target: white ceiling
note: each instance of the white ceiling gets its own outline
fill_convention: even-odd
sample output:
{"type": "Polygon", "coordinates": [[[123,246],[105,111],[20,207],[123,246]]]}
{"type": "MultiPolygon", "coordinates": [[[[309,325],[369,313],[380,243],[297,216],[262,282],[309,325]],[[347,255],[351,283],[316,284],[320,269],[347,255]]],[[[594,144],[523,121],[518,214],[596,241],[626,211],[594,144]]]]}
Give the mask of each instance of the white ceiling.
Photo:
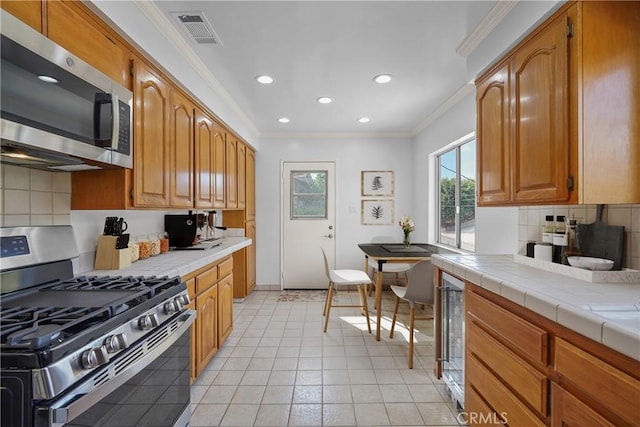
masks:
{"type": "Polygon", "coordinates": [[[373,133],[413,135],[428,116],[475,77],[476,70],[468,70],[466,58],[455,51],[495,7],[495,1],[163,1],[154,2],[231,97],[262,136],[286,133],[307,134],[328,134],[373,133]],[[203,11],[223,44],[198,44],[181,28],[171,12],[190,12],[203,11]],[[379,73],[391,73],[395,78],[389,83],[381,86],[371,80],[379,73]],[[276,81],[270,85],[261,85],[253,79],[259,74],[270,74],[276,81]],[[320,105],[315,99],[327,95],[335,100],[331,105],[320,105]],[[281,124],[276,120],[283,115],[291,119],[289,124],[281,124]],[[358,123],[357,119],[364,116],[372,120],[365,124],[358,123]]]}

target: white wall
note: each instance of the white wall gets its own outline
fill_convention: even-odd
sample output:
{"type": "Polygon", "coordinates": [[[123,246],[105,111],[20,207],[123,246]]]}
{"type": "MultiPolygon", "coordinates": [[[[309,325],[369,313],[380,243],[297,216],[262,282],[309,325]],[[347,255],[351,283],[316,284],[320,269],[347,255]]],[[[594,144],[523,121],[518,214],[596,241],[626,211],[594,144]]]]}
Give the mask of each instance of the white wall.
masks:
{"type": "MultiPolygon", "coordinates": [[[[444,147],[464,136],[475,131],[476,118],[475,103],[475,90],[471,92],[414,138],[413,167],[413,181],[415,182],[412,209],[416,221],[423,224],[429,224],[429,227],[418,228],[415,233],[416,240],[432,242],[436,240],[435,192],[431,192],[431,198],[428,191],[431,185],[435,185],[435,162],[430,160],[430,156],[444,147]]],[[[476,208],[476,253],[515,253],[518,241],[518,219],[517,208],[476,208]]]]}
{"type": "MultiPolygon", "coordinates": [[[[334,161],[336,165],[336,257],[338,268],[362,268],[363,256],[355,243],[368,242],[375,235],[393,235],[401,242],[401,231],[397,224],[389,226],[361,226],[360,204],[361,200],[361,170],[392,170],[395,174],[395,223],[403,214],[411,214],[411,196],[413,192],[412,170],[412,142],[408,139],[354,139],[319,139],[266,139],[259,141],[261,149],[256,156],[256,169],[257,285],[275,285],[280,283],[280,249],[281,231],[280,224],[281,204],[281,162],[286,161],[334,161]]],[[[425,225],[418,223],[418,228],[425,225]]]]}

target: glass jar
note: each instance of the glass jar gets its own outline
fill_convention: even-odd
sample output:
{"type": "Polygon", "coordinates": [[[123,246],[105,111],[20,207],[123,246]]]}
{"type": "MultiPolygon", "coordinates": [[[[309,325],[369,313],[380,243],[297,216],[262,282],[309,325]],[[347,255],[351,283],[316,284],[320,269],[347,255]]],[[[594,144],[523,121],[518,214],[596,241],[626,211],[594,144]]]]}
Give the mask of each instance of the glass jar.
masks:
{"type": "Polygon", "coordinates": [[[158,234],[150,234],[149,236],[149,240],[151,245],[150,250],[150,256],[155,256],[159,255],[161,250],[160,247],[160,238],[158,234]]]}
{"type": "Polygon", "coordinates": [[[542,241],[545,242],[552,243],[553,241],[553,232],[554,234],[556,229],[553,215],[546,215],[545,218],[545,225],[543,231],[543,236],[542,241]]]}
{"type": "Polygon", "coordinates": [[[565,216],[559,214],[556,218],[556,226],[555,233],[557,233],[562,234],[566,232],[565,216]]]}
{"type": "Polygon", "coordinates": [[[140,251],[138,242],[136,238],[132,238],[132,240],[130,241],[128,246],[131,252],[131,261],[132,263],[138,261],[140,256],[140,251]]]}
{"type": "Polygon", "coordinates": [[[145,237],[141,237],[138,239],[139,249],[139,259],[142,260],[149,258],[151,253],[151,242],[149,241],[147,236],[143,236],[145,237]]]}
{"type": "Polygon", "coordinates": [[[161,233],[160,242],[160,251],[163,255],[163,253],[167,253],[169,250],[169,240],[168,235],[165,231],[165,233],[161,233]]]}
{"type": "Polygon", "coordinates": [[[567,227],[566,225],[567,244],[562,248],[561,259],[562,264],[569,265],[568,258],[569,257],[582,255],[579,249],[578,238],[578,226],[580,222],[580,219],[571,218],[566,220],[567,227]]]}

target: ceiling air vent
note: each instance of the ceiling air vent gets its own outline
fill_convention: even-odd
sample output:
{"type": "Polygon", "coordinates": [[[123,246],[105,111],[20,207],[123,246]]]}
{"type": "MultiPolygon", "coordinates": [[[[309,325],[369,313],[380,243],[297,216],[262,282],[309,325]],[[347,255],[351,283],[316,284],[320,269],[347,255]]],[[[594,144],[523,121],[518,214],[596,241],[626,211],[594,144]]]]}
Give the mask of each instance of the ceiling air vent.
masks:
{"type": "Polygon", "coordinates": [[[214,44],[223,45],[204,13],[200,11],[201,12],[174,12],[172,13],[186,32],[199,44],[214,44]]]}

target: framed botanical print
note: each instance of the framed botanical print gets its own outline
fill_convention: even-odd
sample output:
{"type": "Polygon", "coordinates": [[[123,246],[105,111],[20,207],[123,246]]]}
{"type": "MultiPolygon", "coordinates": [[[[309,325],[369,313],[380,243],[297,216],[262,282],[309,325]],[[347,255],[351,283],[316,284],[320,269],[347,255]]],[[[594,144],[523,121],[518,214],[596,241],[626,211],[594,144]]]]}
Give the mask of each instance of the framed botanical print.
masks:
{"type": "Polygon", "coordinates": [[[377,200],[361,200],[362,225],[392,225],[394,222],[394,203],[393,199],[381,199],[377,200]]]}
{"type": "Polygon", "coordinates": [[[374,196],[378,197],[383,196],[389,197],[394,196],[394,171],[361,171],[361,194],[363,197],[374,196]]]}

